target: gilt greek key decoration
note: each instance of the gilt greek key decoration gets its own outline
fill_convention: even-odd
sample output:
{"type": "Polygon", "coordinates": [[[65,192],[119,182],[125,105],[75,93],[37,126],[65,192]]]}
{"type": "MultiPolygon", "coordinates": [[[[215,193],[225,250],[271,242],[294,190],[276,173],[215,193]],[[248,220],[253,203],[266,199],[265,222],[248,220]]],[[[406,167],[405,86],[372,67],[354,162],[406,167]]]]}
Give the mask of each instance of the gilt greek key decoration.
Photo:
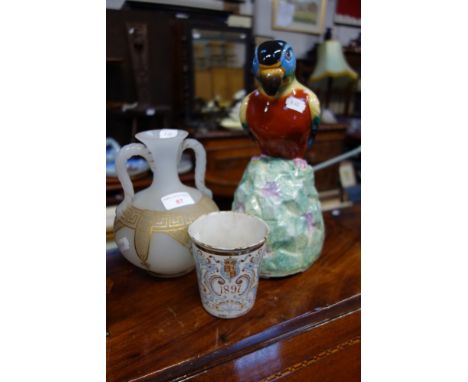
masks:
{"type": "Polygon", "coordinates": [[[171,237],[185,247],[189,248],[189,238],[187,232],[187,227],[198,217],[204,213],[218,210],[210,198],[203,196],[198,203],[184,208],[182,212],[177,209],[170,211],[163,212],[140,209],[130,205],[120,216],[116,218],[114,225],[114,234],[121,229],[125,227],[135,230],[135,235],[134,240],[136,253],[145,266],[147,262],[150,242],[152,237],[151,233],[164,233],[171,237]]]}

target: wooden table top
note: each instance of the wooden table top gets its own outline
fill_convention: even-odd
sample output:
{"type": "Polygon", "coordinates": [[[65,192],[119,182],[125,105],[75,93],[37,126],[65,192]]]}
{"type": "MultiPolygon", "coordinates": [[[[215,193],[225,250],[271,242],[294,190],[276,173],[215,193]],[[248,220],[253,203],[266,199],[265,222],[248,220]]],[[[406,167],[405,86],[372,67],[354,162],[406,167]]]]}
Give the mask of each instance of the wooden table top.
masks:
{"type": "MultiPolygon", "coordinates": [[[[260,280],[256,302],[252,310],[240,318],[229,320],[218,319],[208,314],[201,305],[195,272],[176,279],[157,279],[130,264],[116,251],[108,251],[107,256],[107,377],[108,381],[147,380],[170,380],[200,375],[207,370],[304,331],[314,328],[360,309],[360,205],[339,211],[339,217],[325,212],[326,237],[322,255],[305,273],[279,279],[260,280]]],[[[236,370],[240,376],[243,370],[236,370]]]]}

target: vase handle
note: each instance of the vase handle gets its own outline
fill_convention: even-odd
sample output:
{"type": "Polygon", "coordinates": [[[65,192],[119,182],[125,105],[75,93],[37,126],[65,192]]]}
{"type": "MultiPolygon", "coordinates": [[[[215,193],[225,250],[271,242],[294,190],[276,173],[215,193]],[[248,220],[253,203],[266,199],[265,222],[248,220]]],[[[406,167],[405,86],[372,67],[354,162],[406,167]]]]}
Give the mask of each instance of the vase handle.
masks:
{"type": "Polygon", "coordinates": [[[119,205],[116,210],[116,215],[120,216],[123,211],[131,204],[134,194],[134,188],[127,170],[127,163],[128,159],[134,156],[141,156],[147,161],[152,171],[154,172],[154,162],[150,152],[143,144],[137,143],[132,143],[121,148],[117,155],[115,162],[117,176],[122,186],[124,193],[124,199],[119,205]]]}
{"type": "Polygon", "coordinates": [[[212,191],[208,189],[205,185],[206,156],[206,152],[202,144],[198,141],[194,139],[186,139],[183,143],[182,151],[188,149],[192,149],[195,154],[195,184],[198,190],[199,190],[211,199],[212,199],[212,191]]]}

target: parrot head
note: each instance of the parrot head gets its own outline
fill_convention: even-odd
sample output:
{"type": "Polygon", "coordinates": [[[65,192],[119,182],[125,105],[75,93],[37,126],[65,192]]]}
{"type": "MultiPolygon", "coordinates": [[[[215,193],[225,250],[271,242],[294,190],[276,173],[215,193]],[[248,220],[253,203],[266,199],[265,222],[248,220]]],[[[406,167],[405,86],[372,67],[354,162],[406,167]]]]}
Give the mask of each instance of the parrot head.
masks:
{"type": "Polygon", "coordinates": [[[266,94],[272,97],[276,97],[280,93],[280,89],[292,82],[295,76],[296,59],[292,48],[287,42],[280,40],[270,40],[262,43],[256,48],[253,63],[253,72],[260,85],[266,94]]]}

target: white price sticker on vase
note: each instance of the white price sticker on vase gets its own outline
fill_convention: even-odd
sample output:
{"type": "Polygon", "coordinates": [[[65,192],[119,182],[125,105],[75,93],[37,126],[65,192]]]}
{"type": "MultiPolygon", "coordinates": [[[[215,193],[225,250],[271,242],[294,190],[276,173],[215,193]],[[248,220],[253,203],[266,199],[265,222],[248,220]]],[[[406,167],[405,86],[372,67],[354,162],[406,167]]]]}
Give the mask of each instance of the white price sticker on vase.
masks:
{"type": "Polygon", "coordinates": [[[178,132],[174,129],[162,129],[160,132],[160,139],[164,139],[176,137],[178,132]]]}
{"type": "Polygon", "coordinates": [[[304,100],[299,99],[292,96],[291,96],[286,99],[286,107],[289,109],[291,109],[301,113],[305,110],[306,106],[306,104],[304,100]]]}
{"type": "Polygon", "coordinates": [[[170,210],[187,205],[195,204],[195,203],[192,197],[186,192],[177,192],[179,193],[175,193],[169,194],[161,198],[161,201],[166,209],[166,210],[170,210]]]}

